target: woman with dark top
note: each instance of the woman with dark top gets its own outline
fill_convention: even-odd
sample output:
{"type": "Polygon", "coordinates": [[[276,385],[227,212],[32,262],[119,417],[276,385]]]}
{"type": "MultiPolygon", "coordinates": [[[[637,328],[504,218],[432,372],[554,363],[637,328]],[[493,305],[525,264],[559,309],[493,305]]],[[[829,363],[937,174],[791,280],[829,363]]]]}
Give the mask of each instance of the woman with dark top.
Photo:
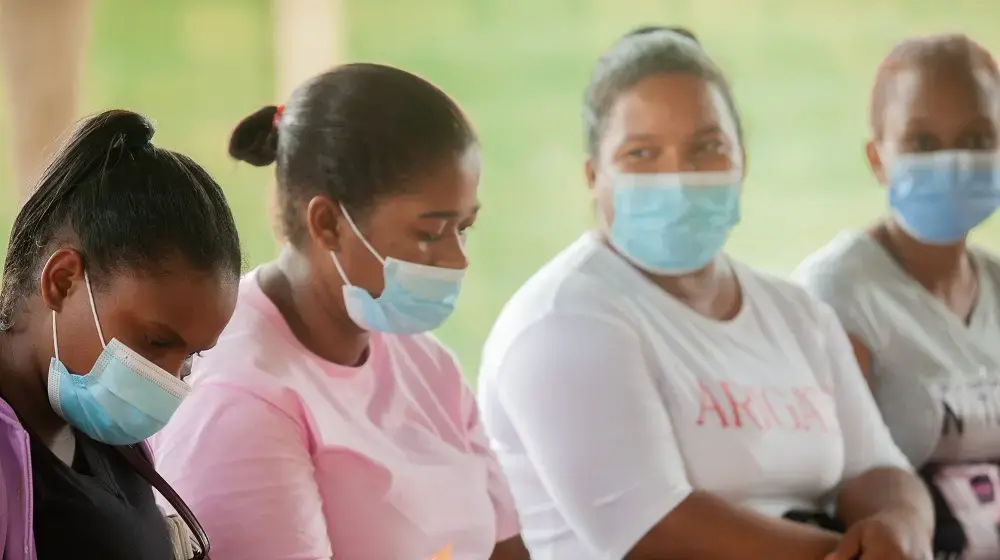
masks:
{"type": "Polygon", "coordinates": [[[242,258],[235,224],[221,189],[202,168],[186,156],[151,145],[153,126],[142,116],[128,111],[109,111],[84,121],[57,156],[15,219],[4,266],[0,314],[0,542],[4,560],[87,558],[106,560],[174,560],[169,526],[155,502],[151,486],[133,467],[120,447],[140,444],[164,425],[189,390],[177,375],[189,356],[212,346],[233,313],[242,258]]]}

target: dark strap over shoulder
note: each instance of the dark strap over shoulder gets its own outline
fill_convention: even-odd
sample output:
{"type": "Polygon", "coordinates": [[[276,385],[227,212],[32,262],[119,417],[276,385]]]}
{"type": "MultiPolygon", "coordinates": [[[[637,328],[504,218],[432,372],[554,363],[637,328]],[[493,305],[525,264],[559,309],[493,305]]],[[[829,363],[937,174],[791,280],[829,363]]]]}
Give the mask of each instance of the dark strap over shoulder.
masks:
{"type": "Polygon", "coordinates": [[[191,531],[200,550],[196,552],[193,560],[209,560],[210,542],[206,533],[194,514],[172,487],[156,472],[150,457],[140,445],[119,446],[115,447],[129,462],[142,477],[148,482],[167,500],[191,531]]]}

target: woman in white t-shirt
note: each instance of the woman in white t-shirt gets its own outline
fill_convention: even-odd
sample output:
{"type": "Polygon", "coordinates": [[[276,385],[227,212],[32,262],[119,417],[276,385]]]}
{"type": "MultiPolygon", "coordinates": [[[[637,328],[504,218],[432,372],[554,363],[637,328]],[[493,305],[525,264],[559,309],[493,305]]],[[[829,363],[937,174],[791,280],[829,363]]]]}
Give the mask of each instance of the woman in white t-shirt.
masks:
{"type": "Polygon", "coordinates": [[[602,227],[581,237],[533,276],[507,304],[486,342],[479,392],[483,421],[513,490],[525,541],[534,560],[587,560],[629,558],[798,559],[922,559],[929,553],[932,507],[926,492],[891,439],[859,371],[846,336],[831,309],[792,285],[727,258],[719,252],[738,219],[744,160],[740,126],[726,80],[689,33],[649,27],[625,36],[598,61],[587,94],[584,116],[589,138],[587,178],[602,227]],[[785,518],[820,520],[829,529],[798,523],[785,518]],[[829,500],[836,502],[835,518],[822,515],[829,500]]]}
{"type": "Polygon", "coordinates": [[[857,357],[897,444],[929,484],[938,506],[934,549],[969,559],[1000,559],[1000,325],[1000,257],[966,244],[966,236],[1000,207],[1000,75],[989,52],[962,35],[940,35],[905,41],[892,51],[878,72],[871,107],[872,140],[867,145],[867,157],[880,184],[887,186],[890,215],[865,232],[844,232],[802,264],[795,276],[836,310],[852,341],[857,357]]]}

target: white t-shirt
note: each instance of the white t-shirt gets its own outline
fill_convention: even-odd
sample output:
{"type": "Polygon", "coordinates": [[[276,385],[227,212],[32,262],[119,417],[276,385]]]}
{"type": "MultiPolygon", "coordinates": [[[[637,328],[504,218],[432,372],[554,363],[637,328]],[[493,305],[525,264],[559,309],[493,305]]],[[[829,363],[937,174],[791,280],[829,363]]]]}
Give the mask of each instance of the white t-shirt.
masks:
{"type": "Polygon", "coordinates": [[[921,466],[929,461],[942,462],[994,461],[1000,458],[1000,260],[974,247],[969,251],[979,276],[979,295],[967,325],[900,268],[883,247],[862,232],[844,233],[804,261],[793,275],[812,292],[833,307],[848,332],[859,338],[873,354],[872,390],[895,440],[914,465],[921,466]]]}
{"type": "Polygon", "coordinates": [[[535,560],[621,559],[643,535],[697,488],[776,517],[791,509],[820,509],[841,481],[877,466],[908,466],[890,438],[859,371],[847,338],[829,307],[811,298],[797,286],[732,262],[743,291],[743,308],[731,322],[718,322],[699,315],[655,285],[589,233],[561,253],[523,286],[506,306],[486,342],[479,385],[481,411],[492,444],[509,479],[522,523],[522,535],[535,560]]]}

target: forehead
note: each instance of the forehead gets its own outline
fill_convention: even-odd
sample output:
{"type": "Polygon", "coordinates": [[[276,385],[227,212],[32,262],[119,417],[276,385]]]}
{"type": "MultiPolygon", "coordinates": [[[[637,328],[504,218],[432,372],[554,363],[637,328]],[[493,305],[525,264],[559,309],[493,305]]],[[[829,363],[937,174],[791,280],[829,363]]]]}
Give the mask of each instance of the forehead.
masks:
{"type": "Polygon", "coordinates": [[[480,152],[478,146],[470,146],[466,151],[445,158],[440,162],[408,177],[400,195],[389,197],[378,207],[391,213],[395,211],[419,212],[441,210],[447,210],[465,214],[478,206],[478,189],[481,172],[480,152]]]}
{"type": "Polygon", "coordinates": [[[185,340],[190,346],[201,347],[212,346],[233,313],[238,289],[238,278],[225,278],[217,273],[170,266],[153,273],[121,273],[113,276],[101,292],[106,299],[102,307],[101,323],[112,323],[120,329],[140,328],[154,325],[168,328],[185,340]]]}
{"type": "Polygon", "coordinates": [[[698,76],[689,74],[659,74],[644,78],[618,96],[610,109],[607,122],[607,135],[611,137],[629,134],[646,134],[670,137],[684,137],[707,127],[716,126],[735,137],[736,127],[735,119],[726,102],[725,97],[719,87],[698,76]]]}
{"type": "Polygon", "coordinates": [[[984,67],[971,68],[967,66],[941,65],[922,67],[910,65],[896,72],[890,79],[884,110],[886,125],[888,129],[904,127],[910,121],[918,120],[936,124],[961,126],[977,119],[997,120],[1000,115],[1000,100],[997,77],[984,67]]]}

